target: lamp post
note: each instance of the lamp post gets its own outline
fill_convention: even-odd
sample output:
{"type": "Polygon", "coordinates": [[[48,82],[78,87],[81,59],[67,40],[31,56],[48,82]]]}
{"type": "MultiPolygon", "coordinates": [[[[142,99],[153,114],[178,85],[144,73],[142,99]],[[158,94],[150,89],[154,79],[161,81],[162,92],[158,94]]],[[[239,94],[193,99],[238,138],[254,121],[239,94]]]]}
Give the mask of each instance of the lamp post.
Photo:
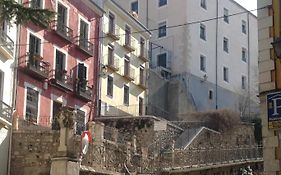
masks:
{"type": "Polygon", "coordinates": [[[277,57],[277,58],[281,59],[281,37],[276,38],[272,43],[271,43],[274,49],[275,53],[277,57]]]}

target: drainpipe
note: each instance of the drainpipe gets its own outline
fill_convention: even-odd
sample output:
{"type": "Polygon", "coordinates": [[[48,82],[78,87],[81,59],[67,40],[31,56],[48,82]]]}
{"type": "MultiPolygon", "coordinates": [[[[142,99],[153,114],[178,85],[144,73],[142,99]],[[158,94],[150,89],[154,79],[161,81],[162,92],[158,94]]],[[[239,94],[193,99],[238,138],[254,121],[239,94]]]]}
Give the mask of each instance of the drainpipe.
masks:
{"type": "Polygon", "coordinates": [[[251,101],[250,94],[250,79],[251,81],[250,76],[250,24],[249,17],[250,13],[248,10],[247,17],[247,25],[248,23],[247,32],[248,37],[247,35],[248,54],[248,113],[249,111],[248,115],[250,115],[247,117],[250,117],[251,109],[251,103],[250,99],[251,101]]]}
{"type": "Polygon", "coordinates": [[[215,63],[215,72],[216,70],[215,75],[215,95],[216,93],[215,98],[215,107],[217,111],[218,107],[218,0],[216,0],[216,8],[217,6],[216,11],[216,44],[215,48],[216,46],[215,50],[216,48],[215,55],[216,55],[215,58],[216,58],[215,63]]]}
{"type": "MultiPolygon", "coordinates": [[[[13,69],[14,73],[13,78],[13,85],[12,102],[12,109],[14,110],[12,116],[12,125],[10,128],[9,146],[8,155],[8,167],[7,169],[8,173],[6,174],[10,175],[11,165],[12,146],[12,139],[13,121],[15,118],[13,117],[18,115],[16,114],[15,116],[14,114],[16,107],[17,86],[18,76],[18,65],[19,51],[20,45],[16,45],[20,43],[20,33],[21,27],[20,25],[16,25],[17,32],[16,37],[15,48],[14,65],[13,69]]],[[[21,0],[17,3],[22,4],[22,2],[21,0]]]]}

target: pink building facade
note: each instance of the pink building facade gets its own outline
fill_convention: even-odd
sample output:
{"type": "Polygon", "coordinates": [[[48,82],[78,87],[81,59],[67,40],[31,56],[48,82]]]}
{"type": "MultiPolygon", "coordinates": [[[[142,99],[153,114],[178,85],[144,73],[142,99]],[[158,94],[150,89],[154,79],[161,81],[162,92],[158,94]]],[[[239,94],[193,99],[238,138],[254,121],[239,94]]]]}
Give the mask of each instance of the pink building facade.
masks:
{"type": "Polygon", "coordinates": [[[77,112],[76,119],[77,132],[81,132],[85,127],[86,123],[94,118],[96,113],[97,97],[98,77],[99,24],[103,11],[95,4],[89,0],[35,0],[27,5],[37,8],[45,8],[56,12],[55,21],[49,25],[48,29],[44,29],[33,24],[29,23],[21,28],[20,35],[18,69],[18,80],[16,106],[17,112],[20,118],[35,124],[58,129],[58,125],[56,115],[62,106],[69,107],[77,112]]]}

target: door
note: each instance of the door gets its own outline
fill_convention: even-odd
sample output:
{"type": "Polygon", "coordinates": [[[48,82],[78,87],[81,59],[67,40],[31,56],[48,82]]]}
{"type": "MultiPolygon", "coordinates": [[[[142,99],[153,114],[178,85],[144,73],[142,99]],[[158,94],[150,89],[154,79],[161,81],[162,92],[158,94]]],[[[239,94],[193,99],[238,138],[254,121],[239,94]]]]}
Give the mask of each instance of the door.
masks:
{"type": "Polygon", "coordinates": [[[81,20],[80,21],[80,46],[81,46],[86,49],[88,49],[88,43],[87,45],[88,41],[88,24],[81,20]]]}
{"type": "Polygon", "coordinates": [[[33,66],[39,69],[40,67],[39,68],[40,64],[39,66],[40,63],[38,59],[35,59],[39,57],[37,56],[40,56],[41,50],[41,45],[40,47],[41,43],[41,40],[36,37],[35,36],[31,34],[30,37],[29,52],[30,56],[29,59],[29,63],[33,66]]]}
{"type": "Polygon", "coordinates": [[[56,70],[55,74],[55,78],[58,80],[62,81],[63,80],[64,60],[64,54],[57,50],[56,53],[56,65],[55,70],[56,70]]]}
{"type": "Polygon", "coordinates": [[[87,69],[86,65],[85,67],[83,63],[79,63],[78,68],[78,74],[79,84],[79,88],[84,91],[86,90],[87,80],[86,82],[87,78],[87,69]]]}
{"type": "Polygon", "coordinates": [[[53,112],[52,117],[53,115],[52,120],[52,130],[58,130],[60,129],[58,121],[58,114],[62,106],[62,103],[55,101],[53,101],[53,112]]]}

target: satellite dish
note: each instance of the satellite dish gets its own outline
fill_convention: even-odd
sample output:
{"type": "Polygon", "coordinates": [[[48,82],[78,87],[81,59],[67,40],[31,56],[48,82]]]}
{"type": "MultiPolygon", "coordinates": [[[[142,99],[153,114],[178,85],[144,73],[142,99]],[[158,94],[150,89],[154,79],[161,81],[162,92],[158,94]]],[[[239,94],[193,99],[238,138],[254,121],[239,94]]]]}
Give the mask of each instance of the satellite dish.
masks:
{"type": "Polygon", "coordinates": [[[81,136],[82,142],[81,140],[82,151],[81,149],[82,154],[86,155],[85,154],[87,153],[89,146],[90,141],[91,143],[91,136],[90,131],[84,131],[81,136]]]}

